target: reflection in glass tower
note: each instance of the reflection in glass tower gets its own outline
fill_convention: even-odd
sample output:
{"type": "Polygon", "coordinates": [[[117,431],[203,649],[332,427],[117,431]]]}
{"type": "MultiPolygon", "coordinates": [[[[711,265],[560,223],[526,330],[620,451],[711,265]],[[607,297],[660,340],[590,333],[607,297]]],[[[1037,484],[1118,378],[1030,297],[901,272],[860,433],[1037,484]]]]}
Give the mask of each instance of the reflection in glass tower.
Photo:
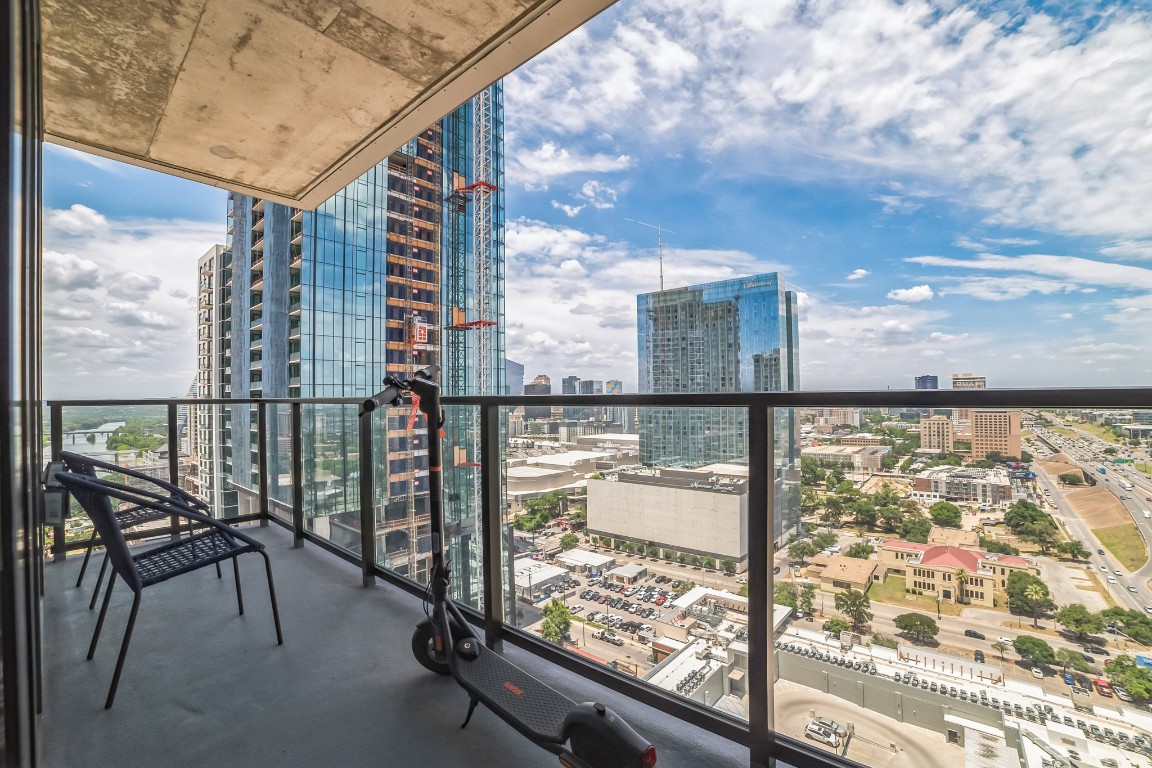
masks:
{"type": "MultiPolygon", "coordinates": [[[[504,379],[502,90],[498,82],[400,148],[311,212],[241,195],[229,196],[227,255],[213,283],[220,291],[212,311],[219,354],[203,363],[212,369],[202,395],[217,397],[362,398],[378,390],[385,375],[405,375],[430,364],[439,364],[445,395],[501,394],[504,379]]],[[[419,421],[410,427],[408,409],[393,409],[375,418],[373,451],[375,542],[378,563],[419,581],[426,580],[429,565],[426,450],[419,421]]],[[[361,549],[358,426],[355,406],[313,404],[302,409],[305,527],[339,546],[357,552],[361,549]]],[[[457,596],[475,603],[478,594],[473,537],[479,510],[476,415],[449,413],[445,483],[457,596]]],[[[255,510],[259,482],[257,409],[240,405],[222,408],[212,420],[221,450],[218,470],[237,494],[239,514],[255,510]]],[[[288,516],[291,509],[290,408],[278,404],[267,411],[267,479],[273,514],[288,516]]]]}
{"type": "MultiPolygon", "coordinates": [[[[771,273],[638,295],[639,380],[641,393],[681,393],[787,391],[797,389],[798,357],[794,293],[785,291],[779,275],[771,273]]],[[[695,408],[643,408],[640,412],[640,459],[645,465],[691,467],[723,462],[747,464],[748,416],[742,408],[695,408]]],[[[774,409],[777,504],[775,539],[795,524],[798,512],[798,460],[795,421],[790,409],[774,409]]]]}

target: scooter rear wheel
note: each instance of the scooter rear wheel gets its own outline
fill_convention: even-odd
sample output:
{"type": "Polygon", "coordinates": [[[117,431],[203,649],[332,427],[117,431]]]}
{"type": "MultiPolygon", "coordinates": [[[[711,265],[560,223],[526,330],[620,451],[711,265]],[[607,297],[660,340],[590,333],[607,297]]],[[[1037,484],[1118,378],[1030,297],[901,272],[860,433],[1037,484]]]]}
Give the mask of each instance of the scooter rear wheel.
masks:
{"type": "MultiPolygon", "coordinates": [[[[437,654],[434,649],[432,624],[430,620],[426,620],[418,624],[412,636],[411,644],[413,655],[422,666],[431,671],[441,675],[447,675],[451,673],[446,654],[437,654]]],[[[452,635],[456,634],[454,626],[452,635]]]]}

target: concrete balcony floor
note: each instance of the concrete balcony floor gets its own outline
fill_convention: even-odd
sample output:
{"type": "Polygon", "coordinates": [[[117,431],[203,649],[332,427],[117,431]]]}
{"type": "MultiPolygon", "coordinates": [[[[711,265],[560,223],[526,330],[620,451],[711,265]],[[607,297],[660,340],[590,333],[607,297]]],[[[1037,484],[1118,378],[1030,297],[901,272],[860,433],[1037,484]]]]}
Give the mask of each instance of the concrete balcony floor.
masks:
{"type": "MultiPolygon", "coordinates": [[[[211,567],[146,589],[114,708],[102,709],[131,602],[130,591],[118,584],[94,660],[84,659],[98,610],[87,610],[98,566],[90,568],[81,589],[74,588],[81,557],[46,564],[44,611],[44,757],[49,767],[106,766],[125,768],[168,766],[235,766],[243,768],[310,768],[372,766],[556,766],[558,762],[481,707],[466,730],[459,729],[467,708],[467,695],[452,680],[425,671],[410,655],[410,634],[424,614],[419,600],[391,586],[361,587],[359,570],[315,547],[292,548],[290,534],[276,526],[246,528],[269,546],[286,643],[277,647],[261,558],[250,554],[240,559],[246,614],[238,616],[230,567],[219,581],[211,567]]],[[[519,664],[576,700],[602,700],[657,745],[659,768],[732,768],[748,766],[748,749],[687,724],[511,647],[506,652],[519,664]]]]}

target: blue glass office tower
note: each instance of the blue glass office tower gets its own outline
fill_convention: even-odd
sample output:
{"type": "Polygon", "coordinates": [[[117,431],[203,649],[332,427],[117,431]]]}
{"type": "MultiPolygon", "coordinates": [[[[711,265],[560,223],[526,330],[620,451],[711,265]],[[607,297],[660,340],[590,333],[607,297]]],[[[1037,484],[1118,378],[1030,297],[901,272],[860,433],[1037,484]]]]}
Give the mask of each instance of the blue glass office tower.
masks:
{"type": "MultiPolygon", "coordinates": [[[[406,375],[429,364],[439,364],[444,394],[502,394],[504,377],[502,94],[499,82],[416,137],[311,212],[241,195],[229,197],[228,255],[219,276],[218,335],[222,340],[212,397],[362,398],[379,390],[386,374],[406,375]]],[[[428,562],[427,456],[420,425],[409,432],[406,409],[391,410],[374,451],[377,562],[417,579],[424,578],[428,562]]],[[[339,545],[358,550],[360,540],[357,429],[354,407],[310,405],[304,411],[304,504],[308,527],[339,545]]],[[[469,582],[470,538],[478,510],[475,418],[453,418],[445,447],[445,488],[462,593],[475,594],[469,582]]],[[[219,417],[223,472],[241,492],[240,505],[255,503],[250,490],[259,484],[259,425],[254,407],[238,406],[223,409],[219,417]]],[[[266,476],[277,512],[291,500],[286,441],[291,432],[287,406],[275,410],[264,427],[269,456],[266,476]]]]}
{"type": "MultiPolygon", "coordinates": [[[[798,333],[794,294],[785,290],[779,274],[770,273],[638,295],[637,302],[640,393],[677,393],[791,391],[798,388],[798,333]]],[[[717,462],[740,462],[748,456],[747,414],[743,408],[650,408],[640,409],[640,460],[647,465],[694,467],[717,462]]],[[[798,453],[795,421],[790,409],[775,409],[776,538],[795,521],[798,508],[798,453]]]]}

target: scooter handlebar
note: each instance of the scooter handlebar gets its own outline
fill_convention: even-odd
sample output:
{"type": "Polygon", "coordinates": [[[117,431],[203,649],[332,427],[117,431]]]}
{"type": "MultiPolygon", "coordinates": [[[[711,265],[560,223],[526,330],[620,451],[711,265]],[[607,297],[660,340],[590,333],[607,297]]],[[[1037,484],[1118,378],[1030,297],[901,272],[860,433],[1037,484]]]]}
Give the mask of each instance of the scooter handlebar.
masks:
{"type": "MultiPolygon", "coordinates": [[[[411,389],[411,379],[399,379],[388,375],[384,380],[386,387],[375,395],[364,400],[359,410],[359,416],[363,416],[382,407],[394,407],[400,404],[404,392],[411,389]]],[[[439,370],[439,365],[430,365],[425,368],[417,371],[412,375],[412,379],[420,379],[433,382],[434,377],[439,370]]]]}

